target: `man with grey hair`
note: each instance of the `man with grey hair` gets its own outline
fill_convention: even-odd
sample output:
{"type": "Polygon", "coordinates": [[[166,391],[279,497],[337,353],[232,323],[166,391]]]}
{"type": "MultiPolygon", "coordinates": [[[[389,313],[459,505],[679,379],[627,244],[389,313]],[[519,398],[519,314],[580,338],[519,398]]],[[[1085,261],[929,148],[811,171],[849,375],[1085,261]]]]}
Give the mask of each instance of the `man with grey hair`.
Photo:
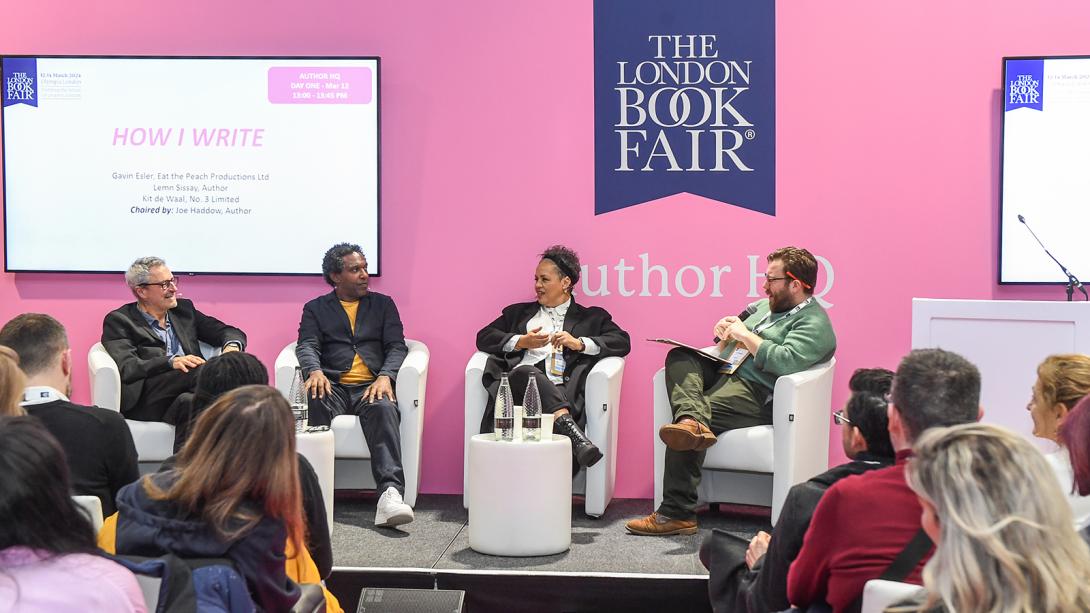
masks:
{"type": "Polygon", "coordinates": [[[163,421],[174,424],[179,420],[179,399],[192,392],[196,379],[196,371],[204,361],[198,343],[204,342],[225,352],[244,350],[247,337],[243,332],[195,309],[191,301],[177,297],[177,281],[162,258],[146,257],[135,261],[125,274],[126,281],[136,300],[110,312],[104,319],[101,341],[106,350],[118,365],[122,387],[120,409],[125,418],[140,421],[163,421]]]}

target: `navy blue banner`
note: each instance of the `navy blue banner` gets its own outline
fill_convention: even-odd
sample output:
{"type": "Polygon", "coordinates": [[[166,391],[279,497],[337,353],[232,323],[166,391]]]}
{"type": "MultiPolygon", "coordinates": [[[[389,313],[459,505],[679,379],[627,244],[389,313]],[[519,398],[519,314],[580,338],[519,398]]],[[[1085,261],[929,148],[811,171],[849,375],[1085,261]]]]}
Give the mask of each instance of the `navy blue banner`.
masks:
{"type": "Polygon", "coordinates": [[[1043,111],[1043,102],[1044,88],[1043,76],[1044,60],[1040,59],[1030,60],[1008,60],[1006,68],[1006,82],[1005,111],[1009,111],[1019,108],[1028,108],[1043,111]]]}
{"type": "Polygon", "coordinates": [[[36,58],[4,58],[3,63],[2,80],[3,90],[3,107],[17,104],[26,104],[37,107],[38,97],[38,76],[36,64],[36,58]]]}
{"type": "Polygon", "coordinates": [[[775,1],[768,0],[594,0],[595,49],[595,214],[601,214],[682,192],[686,192],[771,215],[775,215],[775,1]]]}

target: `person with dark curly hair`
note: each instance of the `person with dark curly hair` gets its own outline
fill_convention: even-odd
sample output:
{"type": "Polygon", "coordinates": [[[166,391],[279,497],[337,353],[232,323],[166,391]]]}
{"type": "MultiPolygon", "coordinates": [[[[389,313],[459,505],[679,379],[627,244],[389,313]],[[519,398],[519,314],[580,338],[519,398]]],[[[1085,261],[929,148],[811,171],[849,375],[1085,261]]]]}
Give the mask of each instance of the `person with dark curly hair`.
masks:
{"type": "Polygon", "coordinates": [[[340,243],[325,252],[322,264],[323,277],[334,290],[305,304],[300,322],[296,352],[309,397],[309,419],[311,425],[329,425],[334,416],[345,414],[358,414],[366,443],[371,453],[371,467],[377,490],[381,493],[376,509],[375,526],[394,527],[414,520],[413,509],[403,501],[405,482],[401,453],[400,418],[394,387],[397,375],[408,351],[398,310],[390,296],[370,291],[366,259],[359,244],[340,243]]]}
{"type": "Polygon", "coordinates": [[[585,380],[595,362],[606,357],[627,355],[631,349],[629,335],[615,323],[605,309],[580,305],[573,299],[573,290],[580,277],[579,255],[567,247],[555,245],[541,253],[534,275],[535,300],[513,304],[503,309],[501,315],[478,332],[476,343],[479,350],[490,354],[482,379],[490,397],[481,426],[481,432],[493,432],[493,408],[502,373],[507,372],[516,404],[520,404],[531,377],[535,378],[541,395],[543,412],[554,414],[554,433],[570,437],[577,466],[590,467],[602,459],[602,453],[583,433],[585,380]]]}

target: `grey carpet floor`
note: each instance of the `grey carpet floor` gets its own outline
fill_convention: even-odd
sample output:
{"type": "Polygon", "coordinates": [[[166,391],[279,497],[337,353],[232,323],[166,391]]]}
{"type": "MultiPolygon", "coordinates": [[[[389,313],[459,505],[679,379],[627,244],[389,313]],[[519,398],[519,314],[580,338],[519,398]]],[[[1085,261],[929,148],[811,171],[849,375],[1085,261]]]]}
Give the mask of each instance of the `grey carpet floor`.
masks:
{"type": "Polygon", "coordinates": [[[685,575],[707,575],[698,558],[699,545],[713,528],[719,528],[746,538],[752,537],[759,530],[770,530],[768,509],[723,505],[719,511],[703,510],[699,518],[700,531],[693,536],[643,537],[627,534],[623,525],[630,519],[647,515],[653,510],[651,500],[614,499],[600,520],[584,516],[581,500],[574,499],[572,514],[572,547],[566,552],[550,556],[520,558],[492,556],[478,553],[469,548],[466,512],[460,495],[423,495],[418,498],[414,522],[394,529],[373,526],[375,496],[363,494],[341,493],[335,501],[333,544],[335,566],[345,567],[426,568],[453,570],[512,570],[516,571],[638,573],[685,575]]]}

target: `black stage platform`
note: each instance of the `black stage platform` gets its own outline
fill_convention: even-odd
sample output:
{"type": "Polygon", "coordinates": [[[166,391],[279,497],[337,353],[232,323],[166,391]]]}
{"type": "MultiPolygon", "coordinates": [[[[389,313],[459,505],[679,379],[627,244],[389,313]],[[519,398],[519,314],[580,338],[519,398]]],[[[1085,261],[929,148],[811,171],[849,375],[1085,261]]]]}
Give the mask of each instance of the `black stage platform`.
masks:
{"type": "Polygon", "coordinates": [[[487,556],[471,550],[468,543],[467,514],[460,495],[425,495],[418,497],[415,522],[394,530],[373,526],[375,495],[339,491],[335,504],[333,543],[335,569],[327,583],[347,612],[355,612],[360,592],[363,587],[389,587],[466,590],[467,610],[474,613],[518,611],[564,612],[571,611],[710,611],[707,596],[707,572],[696,556],[702,540],[715,527],[749,538],[759,530],[770,530],[768,508],[727,506],[700,512],[700,532],[694,536],[638,537],[624,531],[624,522],[652,512],[650,500],[613,500],[602,518],[592,519],[584,516],[580,499],[573,499],[572,549],[553,556],[521,558],[487,556]]]}

